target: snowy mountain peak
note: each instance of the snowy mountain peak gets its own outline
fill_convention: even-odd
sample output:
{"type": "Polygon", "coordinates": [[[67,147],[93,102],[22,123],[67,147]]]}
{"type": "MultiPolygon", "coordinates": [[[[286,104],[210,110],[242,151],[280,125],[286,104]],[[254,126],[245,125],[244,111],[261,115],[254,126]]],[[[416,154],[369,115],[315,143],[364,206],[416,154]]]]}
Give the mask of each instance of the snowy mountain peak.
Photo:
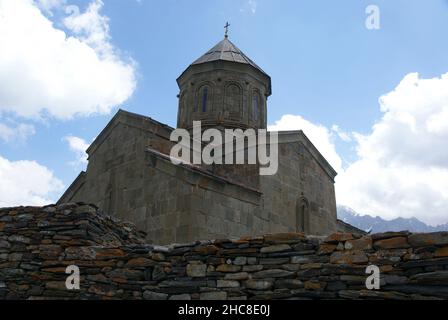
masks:
{"type": "Polygon", "coordinates": [[[426,224],[414,217],[410,218],[404,218],[400,217],[392,220],[386,220],[378,216],[374,217],[360,213],[346,206],[337,206],[338,214],[338,218],[345,222],[350,224],[360,229],[374,233],[393,231],[400,231],[407,230],[411,232],[427,232],[448,231],[448,223],[434,227],[426,224]]]}

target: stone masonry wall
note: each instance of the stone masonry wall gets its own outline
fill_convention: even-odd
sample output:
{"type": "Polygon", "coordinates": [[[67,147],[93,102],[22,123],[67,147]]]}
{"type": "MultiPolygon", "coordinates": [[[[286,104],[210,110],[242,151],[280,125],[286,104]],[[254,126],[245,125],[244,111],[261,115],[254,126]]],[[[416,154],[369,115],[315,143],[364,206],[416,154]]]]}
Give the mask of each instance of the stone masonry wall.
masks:
{"type": "Polygon", "coordinates": [[[216,240],[166,246],[156,246],[143,243],[146,236],[130,224],[117,221],[101,215],[95,207],[82,204],[66,204],[61,206],[0,208],[0,299],[230,299],[448,299],[448,233],[412,234],[405,232],[393,232],[360,237],[345,233],[337,233],[325,238],[319,237],[306,237],[300,233],[271,234],[253,238],[243,238],[236,240],[216,240]],[[368,264],[376,264],[381,269],[381,290],[367,290],[365,286],[366,268],[368,264]],[[66,275],[65,270],[68,265],[76,265],[81,269],[80,290],[67,290],[65,286],[66,275]]]}

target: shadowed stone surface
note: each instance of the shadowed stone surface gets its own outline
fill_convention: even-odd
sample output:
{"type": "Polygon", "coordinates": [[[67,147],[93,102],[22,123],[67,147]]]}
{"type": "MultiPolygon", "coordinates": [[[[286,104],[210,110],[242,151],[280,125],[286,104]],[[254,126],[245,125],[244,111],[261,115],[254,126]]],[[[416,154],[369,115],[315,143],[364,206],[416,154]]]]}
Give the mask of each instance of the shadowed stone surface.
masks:
{"type": "MultiPolygon", "coordinates": [[[[212,239],[282,233],[278,239],[272,239],[277,245],[291,243],[304,236],[297,232],[316,235],[326,235],[338,231],[359,233],[363,232],[337,219],[334,183],[336,172],[301,130],[278,132],[278,172],[271,176],[259,176],[260,163],[214,165],[172,164],[169,155],[175,142],[169,140],[174,128],[145,116],[119,110],[88,148],[88,164],[86,172],[81,172],[59,200],[57,204],[75,202],[92,203],[111,215],[134,223],[147,233],[147,242],[161,244],[190,242],[202,239],[212,239]]],[[[213,128],[222,132],[226,129],[267,129],[267,100],[271,93],[271,78],[226,37],[186,69],[177,80],[179,91],[177,127],[192,132],[193,121],[201,121],[202,129],[213,128]]],[[[191,154],[199,152],[190,148],[191,154]]]]}
{"type": "Polygon", "coordinates": [[[145,235],[131,224],[121,222],[99,214],[96,207],[81,204],[42,207],[21,207],[0,209],[0,222],[5,222],[0,234],[0,299],[130,299],[171,300],[226,299],[230,300],[283,299],[448,299],[448,258],[437,256],[438,250],[446,248],[444,233],[426,235],[400,234],[390,235],[388,245],[410,243],[407,248],[383,248],[385,237],[372,235],[361,237],[355,235],[335,234],[321,240],[303,234],[289,235],[286,247],[284,235],[269,234],[253,238],[210,240],[164,246],[153,245],[145,243],[145,235]],[[365,290],[366,268],[370,264],[376,264],[381,270],[381,290],[365,290]],[[66,268],[70,265],[77,265],[80,270],[80,290],[71,291],[65,288],[66,268]],[[330,245],[340,247],[339,251],[329,252],[321,248],[330,245]],[[274,259],[287,259],[287,264],[273,264],[274,259]],[[277,254],[289,254],[285,257],[269,258],[277,254]],[[352,239],[362,240],[355,246],[352,239]],[[351,244],[359,249],[350,249],[351,244]],[[273,246],[282,251],[272,250],[273,246]]]}

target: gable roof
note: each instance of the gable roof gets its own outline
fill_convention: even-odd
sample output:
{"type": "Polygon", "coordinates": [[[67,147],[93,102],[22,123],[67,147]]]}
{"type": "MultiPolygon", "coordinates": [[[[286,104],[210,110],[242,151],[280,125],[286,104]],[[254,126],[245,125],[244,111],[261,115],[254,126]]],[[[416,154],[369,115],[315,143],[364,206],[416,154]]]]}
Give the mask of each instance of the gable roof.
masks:
{"type": "Polygon", "coordinates": [[[119,109],[113,117],[91,144],[87,149],[86,152],[90,157],[95,151],[103,142],[116,126],[120,123],[125,123],[129,125],[136,126],[143,128],[147,130],[156,131],[154,132],[162,136],[165,131],[165,136],[169,138],[169,133],[175,129],[168,125],[160,122],[149,117],[120,109],[119,109]]]}
{"type": "Polygon", "coordinates": [[[326,159],[314,145],[305,134],[302,130],[292,130],[288,131],[277,131],[279,135],[278,140],[279,143],[285,143],[298,142],[302,143],[325,172],[332,180],[334,183],[334,178],[336,177],[337,173],[333,167],[329,163],[326,159]]]}

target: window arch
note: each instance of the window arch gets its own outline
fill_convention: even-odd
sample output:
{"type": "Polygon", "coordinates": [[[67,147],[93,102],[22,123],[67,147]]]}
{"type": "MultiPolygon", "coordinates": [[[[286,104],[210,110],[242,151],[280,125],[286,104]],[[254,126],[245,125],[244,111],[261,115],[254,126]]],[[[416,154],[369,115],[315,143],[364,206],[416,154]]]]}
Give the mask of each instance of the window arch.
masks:
{"type": "Polygon", "coordinates": [[[258,122],[260,118],[261,107],[261,103],[262,104],[260,95],[258,91],[253,91],[252,96],[252,117],[253,121],[258,122]]]}
{"type": "Polygon", "coordinates": [[[193,111],[207,112],[205,111],[210,110],[211,104],[211,89],[209,85],[204,85],[199,88],[197,96],[197,102],[195,105],[195,110],[193,111]]]}
{"type": "Polygon", "coordinates": [[[309,227],[309,203],[307,199],[305,197],[301,196],[297,201],[296,208],[296,231],[299,232],[309,233],[310,232],[309,227]]]}
{"type": "Polygon", "coordinates": [[[187,100],[187,96],[185,92],[184,91],[181,95],[179,103],[178,119],[178,123],[186,123],[188,120],[187,100]]]}
{"type": "Polygon", "coordinates": [[[242,90],[240,86],[236,83],[230,83],[230,84],[226,86],[225,93],[225,109],[230,112],[235,113],[240,113],[242,109],[241,107],[242,105],[242,90]]]}

